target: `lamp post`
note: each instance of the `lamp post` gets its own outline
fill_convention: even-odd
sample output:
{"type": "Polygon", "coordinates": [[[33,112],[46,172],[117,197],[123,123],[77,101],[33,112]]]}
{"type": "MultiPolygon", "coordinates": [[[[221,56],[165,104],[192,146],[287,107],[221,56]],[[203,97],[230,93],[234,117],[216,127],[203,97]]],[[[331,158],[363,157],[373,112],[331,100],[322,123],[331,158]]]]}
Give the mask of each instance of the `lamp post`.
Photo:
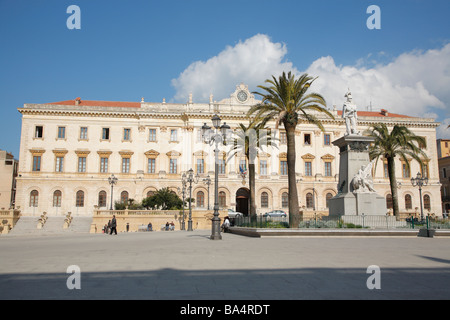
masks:
{"type": "Polygon", "coordinates": [[[183,215],[182,221],[181,230],[185,230],[185,198],[187,182],[186,179],[186,174],[187,173],[183,172],[182,177],[182,187],[181,191],[182,195],[182,217],[183,215]]]}
{"type": "Polygon", "coordinates": [[[118,179],[113,175],[115,174],[112,174],[108,179],[108,181],[111,186],[111,197],[110,210],[113,210],[113,187],[117,182],[118,179]]]}
{"type": "Polygon", "coordinates": [[[198,174],[194,176],[194,173],[192,169],[193,168],[189,169],[186,175],[185,174],[186,183],[189,183],[189,213],[188,226],[188,230],[186,231],[193,231],[192,224],[192,209],[191,205],[192,193],[192,183],[198,183],[199,177],[199,175],[198,174]]]}
{"type": "Polygon", "coordinates": [[[423,216],[423,212],[422,195],[422,186],[424,186],[428,184],[428,178],[426,177],[422,177],[421,173],[419,172],[418,171],[416,178],[412,177],[411,180],[412,185],[414,186],[418,186],[419,188],[420,203],[421,217],[422,222],[424,218],[423,216]]]}
{"type": "Polygon", "coordinates": [[[219,157],[219,150],[218,146],[220,142],[226,145],[227,137],[230,133],[230,127],[225,122],[222,126],[220,117],[216,113],[212,119],[214,130],[205,123],[202,127],[202,135],[204,142],[211,145],[215,142],[215,172],[214,195],[214,215],[212,221],[212,233],[210,239],[213,240],[221,240],[222,238],[220,231],[219,204],[218,199],[218,177],[219,165],[218,161],[219,157]]]}
{"type": "Polygon", "coordinates": [[[203,179],[203,182],[207,185],[208,193],[208,210],[210,210],[210,186],[212,182],[211,179],[212,178],[208,175],[207,177],[203,179]]]}

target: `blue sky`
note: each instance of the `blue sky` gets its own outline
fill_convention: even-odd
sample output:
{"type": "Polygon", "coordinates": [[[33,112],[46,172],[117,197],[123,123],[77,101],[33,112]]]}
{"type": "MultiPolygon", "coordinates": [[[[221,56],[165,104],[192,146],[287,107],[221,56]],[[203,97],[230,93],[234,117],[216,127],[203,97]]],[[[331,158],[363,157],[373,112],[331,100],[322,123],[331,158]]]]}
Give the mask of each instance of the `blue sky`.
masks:
{"type": "MultiPolygon", "coordinates": [[[[215,0],[166,1],[42,0],[0,0],[0,78],[1,108],[0,127],[1,135],[0,148],[11,152],[19,159],[21,115],[16,109],[26,103],[44,103],[79,98],[88,100],[139,101],[144,96],[146,101],[167,101],[185,102],[188,92],[194,92],[194,103],[212,92],[217,100],[227,97],[240,82],[246,82],[252,91],[271,74],[289,67],[298,72],[307,72],[320,77],[316,90],[324,94],[330,104],[342,104],[346,87],[354,88],[353,96],[361,109],[370,101],[377,107],[382,107],[403,114],[431,116],[444,124],[450,123],[449,103],[450,67],[450,0],[430,1],[410,0],[383,1],[345,0],[338,1],[262,0],[219,1],[215,0]],[[381,30],[369,30],[366,25],[368,5],[379,5],[381,12],[381,30]],[[70,15],[66,11],[71,4],[81,8],[81,30],[69,30],[65,24],[70,15]],[[208,88],[200,79],[215,77],[208,88]],[[249,53],[255,63],[250,63],[241,56],[249,53]],[[262,46],[271,50],[257,50],[262,46]],[[272,62],[262,66],[265,61],[272,62]]],[[[437,136],[450,138],[446,131],[440,128],[437,136]]]]}

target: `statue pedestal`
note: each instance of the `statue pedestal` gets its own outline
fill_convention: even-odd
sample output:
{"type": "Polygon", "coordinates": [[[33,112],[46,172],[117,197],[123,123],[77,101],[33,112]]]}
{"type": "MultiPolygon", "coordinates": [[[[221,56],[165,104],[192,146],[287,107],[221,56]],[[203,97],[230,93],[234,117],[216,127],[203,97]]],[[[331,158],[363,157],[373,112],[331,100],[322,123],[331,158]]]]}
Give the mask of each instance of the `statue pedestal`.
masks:
{"type": "Polygon", "coordinates": [[[376,192],[364,190],[354,190],[352,183],[353,178],[356,176],[361,168],[366,166],[370,163],[368,147],[374,140],[373,138],[359,135],[346,135],[332,142],[335,146],[339,147],[340,151],[339,177],[338,188],[338,194],[333,198],[329,200],[329,216],[344,215],[385,215],[387,211],[384,197],[378,195],[376,192]]]}

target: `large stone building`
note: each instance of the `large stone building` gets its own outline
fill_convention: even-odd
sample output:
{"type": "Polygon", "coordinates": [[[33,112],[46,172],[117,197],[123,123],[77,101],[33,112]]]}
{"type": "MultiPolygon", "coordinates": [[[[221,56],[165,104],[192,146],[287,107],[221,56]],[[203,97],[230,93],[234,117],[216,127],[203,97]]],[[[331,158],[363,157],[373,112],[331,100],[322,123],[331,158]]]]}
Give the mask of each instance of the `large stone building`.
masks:
{"type": "MultiPolygon", "coordinates": [[[[16,201],[23,215],[38,215],[45,211],[49,215],[63,215],[70,211],[74,215],[91,216],[95,207],[108,209],[112,201],[134,198],[138,202],[159,188],[168,187],[177,192],[181,184],[181,174],[191,168],[201,176],[199,183],[193,185],[192,197],[196,199],[194,206],[198,209],[207,208],[209,202],[213,204],[213,183],[208,195],[208,186],[201,180],[209,175],[214,178],[214,147],[202,143],[201,126],[205,123],[212,127],[211,118],[216,113],[233,129],[237,128],[239,123],[248,123],[246,113],[250,106],[257,102],[246,86],[241,83],[229,98],[216,102],[211,95],[209,103],[194,103],[191,95],[186,103],[178,104],[172,103],[126,102],[90,101],[79,99],[43,104],[26,104],[18,109],[22,116],[19,174],[16,201]],[[112,195],[108,179],[113,173],[118,179],[112,195]]],[[[297,159],[296,166],[299,202],[306,212],[327,214],[327,199],[336,195],[339,165],[339,150],[331,142],[344,134],[345,127],[340,110],[334,107],[330,111],[336,116],[334,120],[321,115],[325,128],[325,132],[320,131],[316,126],[303,122],[297,127],[296,144],[297,159]]],[[[436,148],[436,122],[431,119],[417,118],[389,113],[385,110],[373,112],[359,110],[358,123],[361,131],[378,122],[406,125],[418,135],[426,137],[429,159],[423,169],[412,159],[410,172],[405,169],[405,164],[398,160],[397,175],[399,186],[400,211],[408,214],[416,212],[420,202],[418,189],[411,186],[410,177],[420,171],[429,176],[429,185],[422,190],[426,200],[426,209],[437,215],[442,215],[436,148]]],[[[286,135],[282,128],[276,131],[274,123],[269,123],[273,134],[279,139],[277,148],[269,146],[257,155],[256,162],[256,201],[257,213],[264,213],[276,209],[288,210],[287,193],[286,135]]],[[[243,179],[239,167],[248,168],[243,154],[227,158],[225,146],[221,148],[219,171],[219,200],[221,208],[228,208],[248,213],[248,176],[243,179]]],[[[390,208],[390,190],[384,162],[379,160],[374,179],[376,191],[387,199],[390,208]]]]}

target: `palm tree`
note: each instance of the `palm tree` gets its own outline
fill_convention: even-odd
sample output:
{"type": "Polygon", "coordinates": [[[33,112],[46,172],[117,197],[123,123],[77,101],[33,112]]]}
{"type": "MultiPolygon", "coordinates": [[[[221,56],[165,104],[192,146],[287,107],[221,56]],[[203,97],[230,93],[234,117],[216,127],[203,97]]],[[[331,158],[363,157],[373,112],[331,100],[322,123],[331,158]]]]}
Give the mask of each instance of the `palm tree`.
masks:
{"type": "Polygon", "coordinates": [[[286,130],[287,142],[287,162],[288,172],[289,204],[289,221],[290,227],[297,227],[300,220],[295,167],[296,158],[295,143],[295,130],[301,120],[317,125],[324,132],[323,126],[316,113],[324,113],[333,119],[335,118],[326,108],[326,103],[324,98],[318,93],[306,93],[310,87],[317,78],[313,78],[306,74],[301,75],[298,79],[290,72],[286,75],[285,71],[283,74],[277,79],[273,76],[265,81],[269,86],[257,86],[264,91],[264,93],[254,92],[262,97],[262,102],[251,107],[248,113],[249,116],[254,115],[255,119],[276,120],[276,129],[281,122],[286,130]]]}
{"type": "Polygon", "coordinates": [[[427,156],[421,148],[426,148],[426,141],[424,137],[418,136],[411,132],[407,127],[395,125],[390,133],[385,123],[377,123],[367,130],[366,129],[365,134],[376,139],[375,140],[369,150],[369,156],[371,160],[376,159],[377,162],[380,157],[382,157],[387,160],[387,166],[393,205],[393,212],[396,217],[399,211],[398,201],[397,184],[395,170],[395,157],[398,156],[402,159],[406,166],[406,170],[410,171],[408,156],[416,160],[422,167],[423,163],[421,157],[427,160],[427,156]]]}
{"type": "Polygon", "coordinates": [[[255,186],[255,161],[258,149],[263,151],[263,147],[270,145],[273,147],[277,147],[269,133],[268,135],[268,130],[265,126],[267,121],[256,122],[258,121],[250,120],[248,127],[241,123],[240,124],[233,144],[228,152],[229,158],[235,156],[240,152],[244,153],[249,165],[249,178],[250,200],[250,217],[255,219],[256,215],[255,186]]]}

